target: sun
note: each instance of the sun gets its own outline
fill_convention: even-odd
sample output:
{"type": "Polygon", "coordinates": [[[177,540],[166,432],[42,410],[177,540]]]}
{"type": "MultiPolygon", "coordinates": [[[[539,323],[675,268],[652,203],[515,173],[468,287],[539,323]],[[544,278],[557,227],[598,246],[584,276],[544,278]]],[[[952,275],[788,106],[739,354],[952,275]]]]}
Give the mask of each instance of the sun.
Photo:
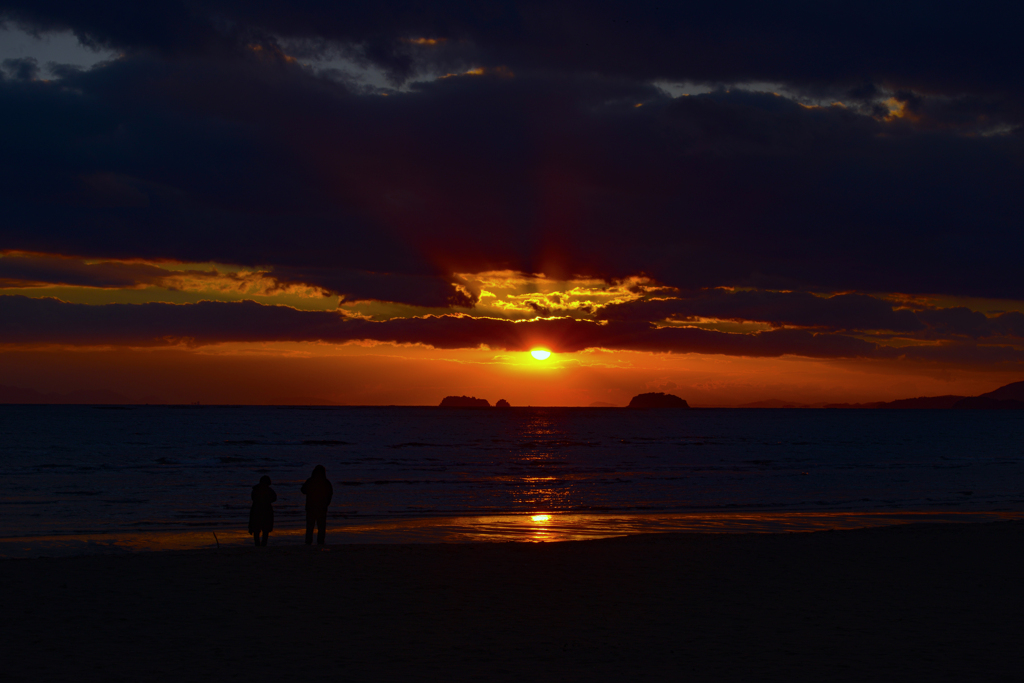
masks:
{"type": "Polygon", "coordinates": [[[541,348],[537,348],[530,351],[532,357],[538,360],[546,360],[551,356],[551,352],[549,350],[541,348]]]}

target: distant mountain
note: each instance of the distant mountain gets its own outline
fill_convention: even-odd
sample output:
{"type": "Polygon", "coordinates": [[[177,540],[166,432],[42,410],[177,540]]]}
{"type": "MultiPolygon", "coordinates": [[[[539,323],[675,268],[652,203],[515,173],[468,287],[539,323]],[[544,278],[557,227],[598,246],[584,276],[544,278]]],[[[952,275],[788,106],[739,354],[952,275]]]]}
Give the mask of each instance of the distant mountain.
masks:
{"type": "Polygon", "coordinates": [[[836,404],[827,404],[824,408],[835,409],[949,409],[966,397],[953,395],[946,395],[934,397],[921,397],[895,400],[890,402],[875,402],[850,404],[846,403],[836,404]]]}
{"type": "Polygon", "coordinates": [[[876,402],[856,404],[843,403],[839,404],[827,404],[825,408],[842,409],[1024,409],[1024,381],[1009,384],[990,392],[973,397],[950,395],[904,399],[887,402],[876,402]]]}
{"type": "Polygon", "coordinates": [[[954,395],[945,395],[934,397],[922,397],[896,400],[883,404],[883,408],[898,409],[948,409],[953,407],[958,401],[963,399],[963,397],[954,395]]]}
{"type": "Polygon", "coordinates": [[[838,409],[984,409],[1024,409],[1024,381],[1009,384],[990,392],[973,397],[966,397],[958,395],[949,395],[900,399],[888,402],[803,404],[776,399],[772,399],[739,405],[738,408],[815,408],[838,409]]]}
{"type": "Polygon", "coordinates": [[[447,396],[440,402],[440,407],[467,407],[478,408],[491,407],[490,403],[486,399],[482,399],[474,397],[462,396],[447,396]]]}
{"type": "Polygon", "coordinates": [[[589,404],[589,407],[618,407],[616,404],[600,401],[589,404]]]}
{"type": "Polygon", "coordinates": [[[1020,381],[1009,384],[987,393],[979,395],[978,398],[985,398],[1001,400],[1009,400],[1024,401],[1024,381],[1020,381]]]}
{"type": "Polygon", "coordinates": [[[1009,384],[987,393],[974,397],[963,398],[952,407],[958,409],[1024,409],[1024,381],[1009,384]]]}
{"type": "Polygon", "coordinates": [[[953,406],[954,409],[984,409],[988,410],[997,409],[1012,409],[1019,410],[1024,409],[1024,401],[1012,400],[1003,400],[979,397],[968,397],[963,399],[953,406]]]}
{"type": "Polygon", "coordinates": [[[677,396],[660,392],[651,392],[634,396],[627,407],[631,408],[689,408],[686,401],[677,396]]]}

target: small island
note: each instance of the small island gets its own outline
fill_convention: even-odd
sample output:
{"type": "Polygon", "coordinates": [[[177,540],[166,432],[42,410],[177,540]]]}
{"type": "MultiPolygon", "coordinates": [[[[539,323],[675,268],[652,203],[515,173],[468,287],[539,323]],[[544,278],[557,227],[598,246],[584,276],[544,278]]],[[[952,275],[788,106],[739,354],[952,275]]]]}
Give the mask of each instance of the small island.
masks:
{"type": "Polygon", "coordinates": [[[651,392],[634,396],[630,401],[628,408],[689,408],[687,402],[679,397],[671,394],[666,394],[662,392],[651,392]]]}
{"type": "Polygon", "coordinates": [[[487,408],[491,407],[490,403],[486,399],[464,396],[446,396],[441,402],[439,407],[480,408],[487,408]]]}
{"type": "Polygon", "coordinates": [[[507,408],[511,407],[509,402],[504,399],[500,399],[496,402],[495,407],[498,408],[507,408]]]}

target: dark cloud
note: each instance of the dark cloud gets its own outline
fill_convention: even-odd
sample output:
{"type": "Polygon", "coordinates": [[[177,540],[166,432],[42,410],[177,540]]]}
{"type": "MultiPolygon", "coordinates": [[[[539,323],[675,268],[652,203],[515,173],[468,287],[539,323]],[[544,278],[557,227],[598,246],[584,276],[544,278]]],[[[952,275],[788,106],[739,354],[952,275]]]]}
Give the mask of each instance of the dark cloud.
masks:
{"type": "Polygon", "coordinates": [[[956,307],[943,309],[925,310],[919,313],[920,318],[927,322],[932,329],[941,334],[965,335],[977,338],[991,335],[992,331],[989,319],[982,313],[973,311],[965,307],[956,307]]]}
{"type": "Polygon", "coordinates": [[[999,314],[990,319],[995,335],[999,335],[1024,338],[1024,313],[1014,311],[999,314]]]}
{"type": "Polygon", "coordinates": [[[22,287],[48,284],[112,288],[162,284],[164,280],[176,273],[159,267],[147,264],[107,262],[88,263],[76,258],[38,254],[0,254],[0,287],[22,287]]]}
{"type": "Polygon", "coordinates": [[[914,309],[895,306],[876,297],[858,294],[842,294],[830,296],[817,296],[807,292],[739,291],[711,290],[671,297],[651,298],[607,305],[598,311],[595,317],[601,320],[632,321],[691,321],[699,318],[766,323],[776,327],[790,326],[832,331],[861,332],[890,332],[912,337],[935,339],[962,337],[980,338],[991,337],[1011,337],[1024,338],[1024,313],[1013,311],[989,316],[965,307],[914,309]]]}
{"type": "Polygon", "coordinates": [[[88,5],[58,0],[43,0],[39,2],[2,2],[0,9],[6,19],[35,32],[72,30],[85,45],[111,47],[117,49],[155,49],[170,52],[213,50],[228,43],[231,23],[217,23],[212,14],[213,7],[178,1],[165,2],[137,3],[117,1],[88,5]]]}
{"type": "MultiPolygon", "coordinates": [[[[204,2],[100,3],[35,0],[0,3],[0,17],[34,31],[73,30],[86,44],[118,50],[123,56],[87,71],[52,66],[53,80],[40,82],[32,60],[5,62],[0,97],[0,249],[103,260],[90,266],[44,256],[31,263],[0,260],[0,276],[12,281],[123,287],[149,283],[160,275],[120,261],[220,262],[269,273],[281,284],[306,284],[356,300],[393,301],[428,307],[473,306],[455,274],[499,270],[614,279],[643,275],[668,288],[704,293],[605,308],[606,325],[560,323],[568,348],[595,343],[650,350],[713,349],[725,353],[883,356],[891,352],[836,332],[880,330],[941,340],[1021,337],[1021,313],[988,317],[966,309],[904,311],[861,291],[1024,299],[1018,261],[1024,242],[1018,219],[1024,212],[1024,92],[1019,75],[1024,49],[1015,35],[1024,11],[1005,4],[964,8],[915,4],[719,3],[705,6],[602,2],[204,2]],[[379,92],[297,63],[292,56],[338,55],[382,70],[406,91],[379,92]],[[808,328],[738,336],[684,328],[654,329],[650,321],[710,317],[808,328]],[[684,81],[721,86],[709,93],[672,99],[652,81],[684,81]],[[735,87],[751,80],[779,84],[780,95],[735,87]],[[477,74],[430,79],[479,66],[477,74]],[[815,98],[844,105],[807,106],[815,98]],[[716,287],[787,291],[716,291],[716,287]]],[[[472,340],[492,338],[479,330],[542,330],[546,321],[510,329],[507,323],[409,321],[408,341],[431,343],[432,325],[464,332],[472,340]]],[[[311,318],[241,306],[230,311],[290,320],[306,339],[311,318]]],[[[369,323],[324,318],[348,331],[369,323]]],[[[172,318],[187,309],[155,308],[172,318]]]]}
{"type": "Polygon", "coordinates": [[[782,97],[738,92],[668,99],[649,86],[582,78],[461,77],[419,86],[414,92],[386,97],[357,95],[290,63],[266,64],[255,57],[211,64],[130,59],[50,83],[0,83],[0,151],[12,162],[0,170],[6,217],[0,237],[5,248],[93,256],[346,269],[450,279],[452,273],[496,269],[622,277],[642,272],[675,287],[750,286],[786,289],[897,291],[1024,298],[1013,255],[1024,246],[1015,220],[1024,208],[1019,141],[1013,136],[966,138],[954,134],[918,133],[900,123],[884,123],[837,107],[810,111],[782,97]]]}
{"type": "Polygon", "coordinates": [[[341,295],[343,302],[367,301],[371,300],[406,303],[411,305],[431,308],[472,307],[478,298],[451,281],[435,277],[322,268],[299,268],[277,267],[269,275],[281,285],[302,284],[319,288],[328,293],[341,295]]]}
{"type": "Polygon", "coordinates": [[[941,363],[959,365],[988,365],[1011,364],[1020,366],[1024,357],[1024,352],[1009,345],[996,345],[986,346],[966,344],[944,344],[940,345],[926,345],[907,347],[896,349],[888,349],[885,355],[890,358],[907,360],[915,362],[941,363]]]}
{"type": "Polygon", "coordinates": [[[633,301],[605,306],[598,314],[598,318],[610,320],[689,320],[700,318],[763,322],[778,326],[793,326],[842,330],[882,330],[904,332],[922,331],[926,326],[908,309],[896,309],[890,304],[875,297],[855,294],[845,294],[823,297],[804,292],[737,291],[712,290],[698,293],[692,297],[633,301]]]}
{"type": "Polygon", "coordinates": [[[36,59],[30,57],[26,58],[9,58],[2,61],[3,70],[7,73],[9,77],[16,80],[27,81],[35,80],[39,73],[38,63],[36,59]]]}
{"type": "Polygon", "coordinates": [[[316,269],[280,268],[241,275],[229,272],[223,273],[214,270],[170,269],[148,263],[89,262],[80,258],[48,254],[0,253],[0,287],[12,288],[57,285],[99,288],[132,288],[146,286],[177,288],[185,277],[197,282],[205,279],[212,285],[236,284],[240,287],[258,285],[271,294],[292,285],[298,285],[321,289],[325,295],[338,294],[346,302],[369,301],[398,301],[417,306],[446,308],[454,306],[471,307],[477,298],[454,283],[438,278],[333,269],[316,269]]]}
{"type": "Polygon", "coordinates": [[[345,206],[314,158],[319,150],[315,132],[329,133],[329,112],[322,115],[306,141],[294,140],[311,121],[287,118],[346,97],[344,88],[333,88],[326,102],[319,97],[300,68],[291,69],[298,83],[285,79],[275,87],[266,81],[265,65],[254,59],[211,74],[200,66],[128,60],[101,69],[69,75],[59,83],[0,83],[5,106],[0,116],[10,129],[0,136],[0,149],[11,162],[0,169],[0,191],[11,200],[0,236],[6,248],[113,258],[163,258],[249,264],[354,265],[361,269],[436,273],[393,236],[379,230],[355,207],[345,206]],[[267,99],[291,102],[282,108],[267,99]]]}
{"type": "Polygon", "coordinates": [[[695,4],[568,0],[554,3],[535,0],[470,2],[406,0],[389,2],[300,0],[284,3],[258,3],[230,0],[79,3],[72,0],[4,1],[7,16],[35,30],[71,29],[90,42],[124,50],[156,50],[168,54],[190,53],[219,54],[238,45],[276,36],[325,48],[343,46],[401,79],[415,73],[425,63],[504,65],[514,68],[602,74],[639,80],[670,79],[710,82],[765,81],[829,88],[843,83],[848,91],[868,92],[872,84],[950,92],[1020,92],[1018,72],[1023,54],[1017,34],[1024,11],[1009,3],[889,3],[876,0],[849,5],[791,0],[768,4],[749,1],[695,4]],[[447,38],[428,50],[417,50],[408,38],[447,38]]]}
{"type": "Polygon", "coordinates": [[[975,338],[991,337],[995,336],[1024,337],[1024,314],[1017,312],[1002,313],[991,317],[964,307],[920,310],[916,314],[935,334],[944,336],[959,335],[975,338]]]}
{"type": "Polygon", "coordinates": [[[597,348],[672,353],[694,353],[765,357],[792,355],[814,358],[906,358],[934,361],[974,363],[1024,363],[1024,353],[1009,347],[978,347],[964,346],[889,348],[844,335],[816,333],[800,330],[778,330],[749,334],[732,334],[693,328],[658,328],[645,322],[616,322],[600,323],[562,318],[516,322],[459,315],[400,318],[379,322],[347,318],[335,312],[301,311],[285,306],[269,306],[251,302],[204,302],[182,305],[157,303],[86,305],[17,296],[0,296],[0,315],[6,323],[0,333],[0,343],[141,346],[184,344],[196,346],[229,342],[318,341],[340,343],[360,340],[425,344],[442,349],[471,348],[484,345],[497,350],[522,351],[541,345],[561,353],[597,348]]]}

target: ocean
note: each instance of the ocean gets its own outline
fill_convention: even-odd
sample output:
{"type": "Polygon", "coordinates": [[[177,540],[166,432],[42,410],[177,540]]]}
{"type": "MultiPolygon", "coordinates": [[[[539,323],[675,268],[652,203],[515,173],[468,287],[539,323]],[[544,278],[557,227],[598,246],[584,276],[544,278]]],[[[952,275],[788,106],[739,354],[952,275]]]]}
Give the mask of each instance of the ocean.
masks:
{"type": "Polygon", "coordinates": [[[578,539],[666,530],[766,531],[838,528],[930,519],[982,520],[1024,516],[1024,415],[1021,411],[883,410],[637,410],[606,408],[445,409],[428,407],[36,406],[0,405],[0,557],[252,543],[246,532],[251,487],[266,473],[278,495],[273,543],[302,543],[305,503],[299,488],[316,464],[324,465],[336,491],[329,515],[328,543],[578,539]]]}

